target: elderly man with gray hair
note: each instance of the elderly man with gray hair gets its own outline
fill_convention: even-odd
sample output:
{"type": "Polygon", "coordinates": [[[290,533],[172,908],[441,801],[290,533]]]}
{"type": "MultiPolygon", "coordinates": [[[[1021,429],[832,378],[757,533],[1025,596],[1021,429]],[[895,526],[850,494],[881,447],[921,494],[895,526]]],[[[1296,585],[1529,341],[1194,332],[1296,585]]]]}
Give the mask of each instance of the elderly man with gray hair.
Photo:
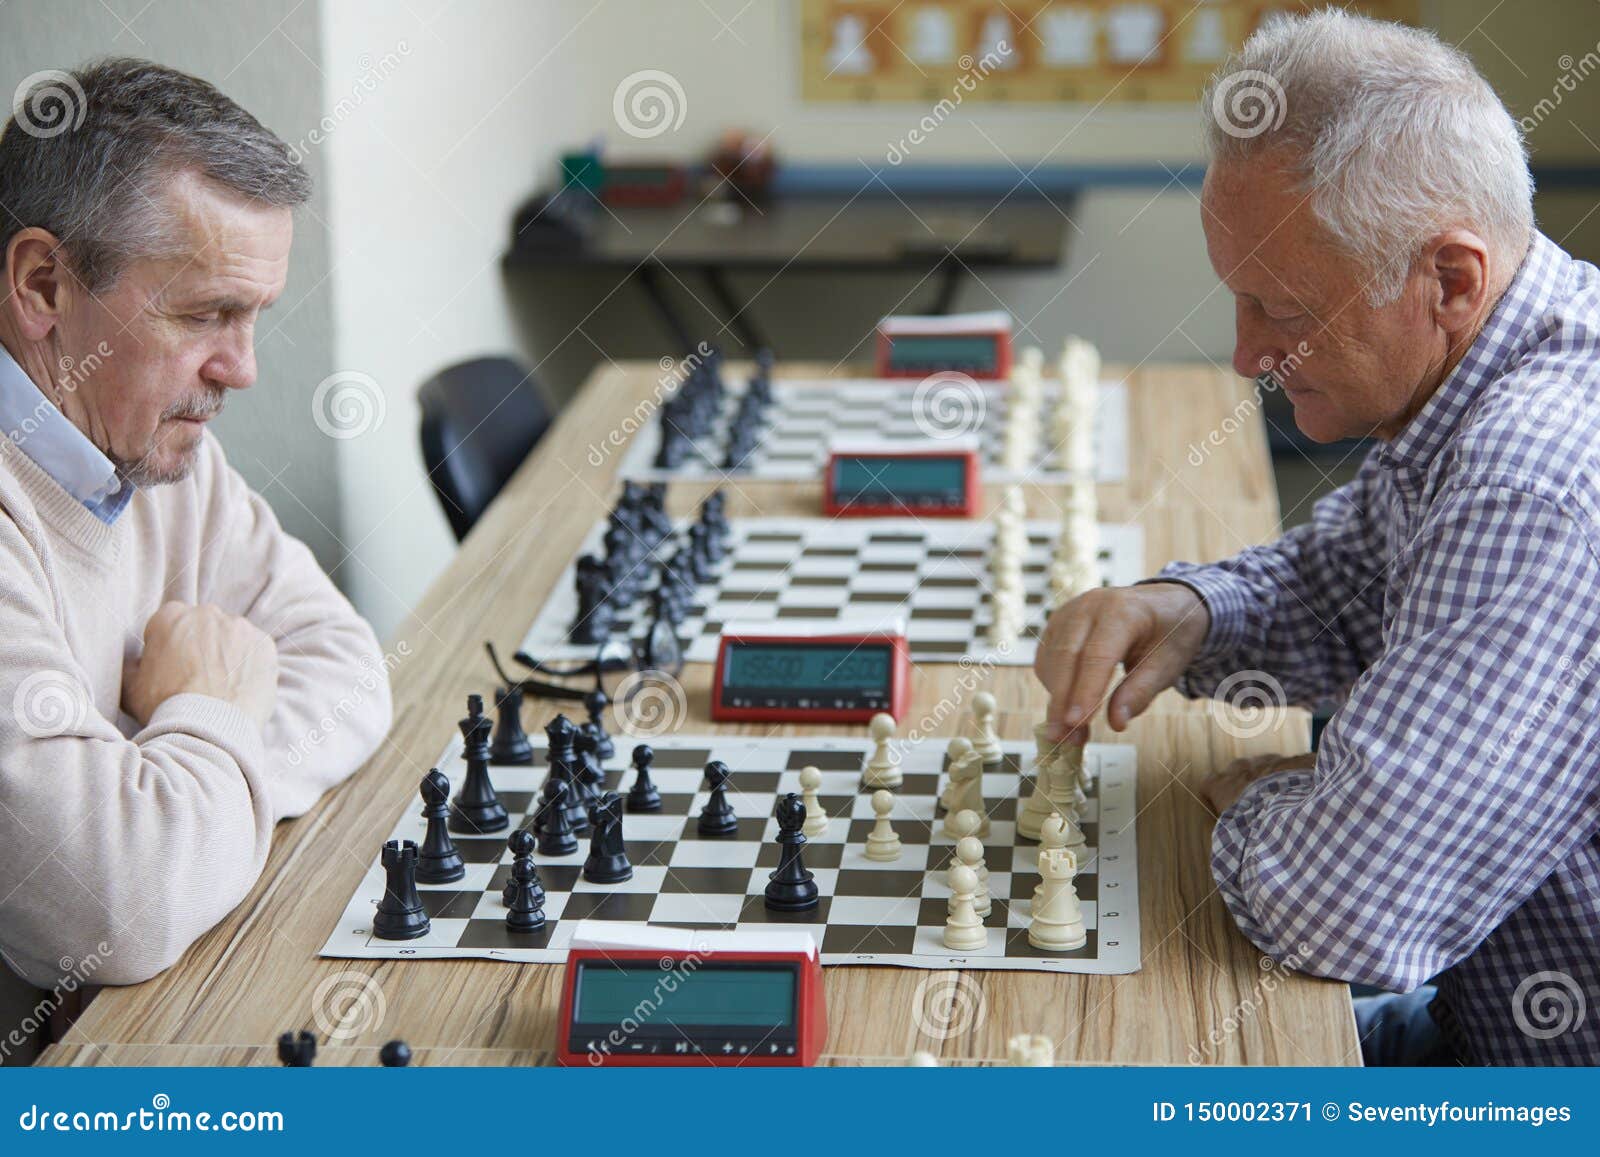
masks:
{"type": "Polygon", "coordinates": [[[142,61],[115,59],[41,81],[0,134],[0,428],[0,639],[0,954],[13,973],[47,988],[69,967],[90,984],[135,983],[164,970],[243,898],[263,870],[275,822],[301,813],[367,759],[389,727],[390,697],[375,635],[229,464],[205,424],[257,376],[253,347],[258,318],[284,291],[295,209],[309,197],[309,179],[279,139],[207,82],[142,61]],[[341,702],[355,705],[328,725],[328,711],[341,702]],[[314,739],[311,759],[290,758],[314,739]]]}
{"type": "Polygon", "coordinates": [[[1202,223],[1214,269],[1236,304],[1235,370],[1285,390],[1301,430],[1318,442],[1371,434],[1378,442],[1353,481],[1317,503],[1311,523],[1212,566],[1173,565],[1144,585],[1088,593],[1053,614],[1037,662],[1056,732],[1078,738],[1100,704],[1118,731],[1168,685],[1189,696],[1250,696],[1338,706],[1314,756],[1241,762],[1203,785],[1213,811],[1212,875],[1237,924],[1264,952],[1296,969],[1410,995],[1358,998],[1357,1018],[1368,1063],[1600,1063],[1600,773],[1592,721],[1600,716],[1600,491],[1593,455],[1600,444],[1600,273],[1535,230],[1530,176],[1517,123],[1465,56],[1427,33],[1332,11],[1268,22],[1218,75],[1206,96],[1210,162],[1202,197],[1202,223]]]}

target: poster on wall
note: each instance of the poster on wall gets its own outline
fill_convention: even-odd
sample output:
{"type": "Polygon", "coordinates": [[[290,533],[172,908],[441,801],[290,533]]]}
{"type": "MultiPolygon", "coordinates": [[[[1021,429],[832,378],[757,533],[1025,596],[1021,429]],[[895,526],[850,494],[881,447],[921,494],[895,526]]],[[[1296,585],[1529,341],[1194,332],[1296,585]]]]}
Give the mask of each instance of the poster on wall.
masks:
{"type": "MultiPolygon", "coordinates": [[[[1314,0],[868,0],[800,0],[801,94],[804,101],[861,103],[938,100],[959,83],[967,101],[1002,102],[1190,102],[1199,95],[1209,74],[1265,19],[1275,13],[1303,11],[1317,5],[1314,0]]],[[[1358,0],[1351,7],[1376,17],[1417,24],[1421,0],[1358,0]]]]}

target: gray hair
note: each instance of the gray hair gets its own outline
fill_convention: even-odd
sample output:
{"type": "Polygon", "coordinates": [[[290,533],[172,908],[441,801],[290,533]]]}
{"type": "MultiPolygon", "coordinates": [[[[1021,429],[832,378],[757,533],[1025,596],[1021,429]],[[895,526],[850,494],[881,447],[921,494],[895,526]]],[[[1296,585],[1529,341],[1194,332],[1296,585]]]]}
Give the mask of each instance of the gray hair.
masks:
{"type": "Polygon", "coordinates": [[[166,245],[170,221],[159,188],[177,174],[193,171],[217,185],[263,206],[293,208],[310,199],[311,179],[286,146],[249,113],[206,81],[147,61],[112,57],[71,72],[39,72],[18,90],[14,113],[0,135],[0,262],[13,236],[27,227],[45,228],[59,239],[66,265],[91,292],[110,286],[132,259],[159,254],[166,245]]]}
{"type": "Polygon", "coordinates": [[[1270,18],[1211,79],[1204,97],[1207,154],[1214,160],[1236,160],[1279,150],[1302,180],[1315,216],[1334,241],[1370,274],[1367,298],[1376,307],[1397,299],[1424,243],[1444,229],[1463,227],[1482,234],[1501,261],[1515,269],[1531,239],[1533,186],[1520,126],[1466,55],[1426,31],[1328,9],[1305,15],[1270,18]]]}

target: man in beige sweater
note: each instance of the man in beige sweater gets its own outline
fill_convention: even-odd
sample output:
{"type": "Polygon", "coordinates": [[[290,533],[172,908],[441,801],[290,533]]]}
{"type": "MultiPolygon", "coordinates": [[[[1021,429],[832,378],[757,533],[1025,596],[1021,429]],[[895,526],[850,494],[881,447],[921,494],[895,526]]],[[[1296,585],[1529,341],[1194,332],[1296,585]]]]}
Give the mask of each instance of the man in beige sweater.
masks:
{"type": "Polygon", "coordinates": [[[309,179],[281,141],[209,84],[145,62],[116,59],[43,80],[0,134],[0,429],[0,701],[0,953],[10,971],[43,988],[58,987],[64,969],[88,985],[137,983],[162,971],[242,900],[262,871],[276,821],[300,814],[371,755],[391,722],[386,672],[375,637],[299,542],[283,533],[267,504],[231,469],[205,423],[255,378],[253,343],[258,317],[284,290],[294,209],[308,198],[309,179]]]}

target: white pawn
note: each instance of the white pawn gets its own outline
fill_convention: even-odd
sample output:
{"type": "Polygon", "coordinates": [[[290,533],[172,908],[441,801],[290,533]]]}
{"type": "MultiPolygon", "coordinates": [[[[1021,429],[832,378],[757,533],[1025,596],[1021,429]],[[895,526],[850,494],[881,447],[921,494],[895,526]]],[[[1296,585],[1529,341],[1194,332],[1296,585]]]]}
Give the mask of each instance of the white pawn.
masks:
{"type": "Polygon", "coordinates": [[[822,781],[821,772],[814,766],[807,766],[800,771],[799,780],[802,791],[802,802],[805,809],[805,818],[802,828],[803,834],[810,838],[816,838],[825,834],[827,830],[829,818],[820,802],[818,794],[822,781]]]}
{"type": "Polygon", "coordinates": [[[902,848],[900,837],[893,829],[889,816],[894,806],[894,796],[888,791],[880,788],[871,796],[871,805],[877,818],[873,829],[867,837],[865,855],[867,859],[877,861],[893,861],[899,858],[902,848]]]}
{"type": "Polygon", "coordinates": [[[969,952],[984,948],[987,942],[987,931],[976,911],[974,901],[977,885],[976,873],[964,864],[956,864],[950,872],[954,893],[950,912],[946,919],[943,935],[943,943],[946,948],[956,951],[969,952]]]}
{"type": "Polygon", "coordinates": [[[903,779],[898,756],[891,750],[890,743],[895,731],[895,721],[888,713],[877,713],[869,720],[869,734],[875,745],[874,750],[865,767],[862,777],[862,786],[870,788],[891,788],[901,786],[903,779]]]}
{"type": "Polygon", "coordinates": [[[1054,1063],[1054,1046],[1049,1037],[1035,1034],[1021,1034],[1010,1038],[1007,1047],[1008,1064],[1012,1067],[1052,1067],[1054,1063]]]}
{"type": "Polygon", "coordinates": [[[988,766],[999,764],[1003,757],[1003,751],[996,735],[995,720],[997,705],[994,695],[988,692],[978,692],[973,699],[973,715],[978,737],[974,745],[983,765],[988,766]]]}
{"type": "Polygon", "coordinates": [[[1082,947],[1086,942],[1086,931],[1078,898],[1071,882],[1076,872],[1076,859],[1069,848],[1054,848],[1040,854],[1041,883],[1035,888],[1031,902],[1028,935],[1030,945],[1046,951],[1066,951],[1082,947]]]}
{"type": "MultiPolygon", "coordinates": [[[[977,813],[966,808],[946,816],[945,832],[956,841],[957,848],[963,839],[976,836],[979,825],[977,813]]],[[[962,861],[953,849],[944,879],[947,886],[953,887],[950,882],[949,869],[962,861]]],[[[987,880],[987,868],[980,874],[980,884],[987,880]]]]}
{"type": "MultiPolygon", "coordinates": [[[[977,879],[977,887],[974,902],[977,913],[982,917],[988,916],[992,909],[992,898],[989,887],[989,870],[984,862],[984,849],[982,843],[976,836],[968,835],[958,841],[954,853],[958,862],[972,869],[977,879]]],[[[972,812],[962,813],[971,817],[972,812]]]]}
{"type": "MultiPolygon", "coordinates": [[[[946,755],[947,768],[954,768],[960,760],[960,753],[963,749],[958,747],[959,743],[966,742],[970,747],[970,741],[965,741],[959,738],[951,740],[947,746],[946,755]]],[[[951,810],[950,801],[955,784],[954,777],[947,777],[945,785],[941,788],[938,801],[939,807],[947,811],[951,810]]]]}
{"type": "Polygon", "coordinates": [[[916,1050],[911,1055],[908,1063],[909,1067],[941,1067],[940,1061],[932,1052],[925,1050],[916,1050]]]}

